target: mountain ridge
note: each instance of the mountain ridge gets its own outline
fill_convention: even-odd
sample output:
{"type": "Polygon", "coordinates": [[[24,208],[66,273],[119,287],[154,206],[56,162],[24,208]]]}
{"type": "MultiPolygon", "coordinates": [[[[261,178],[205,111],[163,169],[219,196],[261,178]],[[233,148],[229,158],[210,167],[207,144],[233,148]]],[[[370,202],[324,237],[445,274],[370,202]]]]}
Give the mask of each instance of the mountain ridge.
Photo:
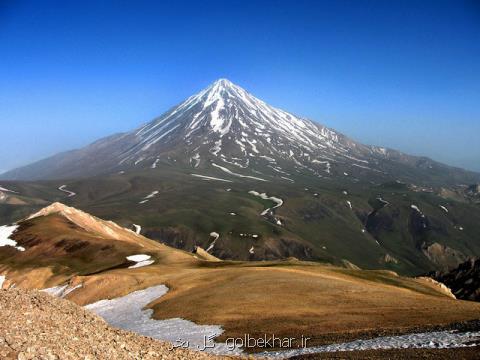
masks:
{"type": "Polygon", "coordinates": [[[296,174],[330,178],[349,176],[362,180],[378,182],[395,179],[425,184],[439,179],[439,183],[455,184],[459,182],[468,184],[480,181],[480,174],[442,164],[425,157],[411,156],[392,149],[362,144],[337,131],[310,120],[271,106],[226,79],[219,79],[206,88],[173,107],[157,118],[129,132],[113,134],[98,140],[80,149],[67,151],[0,175],[1,180],[38,180],[97,176],[116,172],[150,168],[154,169],[166,163],[173,163],[177,166],[206,171],[205,175],[227,173],[230,177],[234,173],[263,178],[254,174],[262,173],[270,181],[295,181],[296,174]]]}
{"type": "MultiPolygon", "coordinates": [[[[454,300],[447,291],[434,282],[423,279],[405,277],[386,270],[369,271],[301,261],[293,258],[270,261],[208,261],[198,253],[188,253],[141,238],[137,244],[109,237],[100,236],[84,229],[77,218],[73,224],[65,215],[90,217],[100,225],[108,222],[62,204],[54,204],[40,210],[35,216],[17,223],[18,229],[11,237],[25,248],[20,250],[6,244],[0,247],[0,284],[2,295],[0,301],[7,305],[8,313],[2,312],[7,320],[17,319],[24,311],[23,302],[15,303],[26,289],[43,289],[51,294],[91,309],[98,309],[99,302],[114,310],[117,304],[137,302],[138,308],[148,312],[137,318],[135,308],[120,306],[117,313],[96,312],[114,326],[149,336],[153,336],[152,329],[162,329],[162,323],[156,323],[151,328],[152,321],[168,321],[165,332],[159,331],[152,337],[171,341],[172,319],[184,319],[197,324],[220,326],[223,333],[215,333],[215,342],[247,334],[256,337],[271,333],[281,337],[287,336],[300,338],[307,327],[312,347],[327,343],[343,343],[361,338],[458,329],[474,329],[480,307],[478,303],[454,300]],[[275,316],[271,316],[272,299],[276,300],[275,316]],[[232,319],[232,309],[243,309],[232,319]],[[163,292],[149,292],[160,287],[163,292]],[[129,327],[132,322],[143,326],[129,327]],[[335,317],[330,316],[335,307],[335,317]],[[148,256],[152,261],[143,261],[148,256]],[[465,326],[458,323],[468,321],[465,326]]],[[[37,322],[44,334],[64,313],[55,315],[51,325],[52,314],[37,314],[47,321],[37,322]]],[[[60,306],[69,303],[54,301],[46,293],[34,298],[34,303],[55,302],[60,306]]],[[[13,330],[12,336],[27,334],[24,326],[6,327],[13,330]]],[[[70,306],[69,312],[78,312],[70,306]]]]}

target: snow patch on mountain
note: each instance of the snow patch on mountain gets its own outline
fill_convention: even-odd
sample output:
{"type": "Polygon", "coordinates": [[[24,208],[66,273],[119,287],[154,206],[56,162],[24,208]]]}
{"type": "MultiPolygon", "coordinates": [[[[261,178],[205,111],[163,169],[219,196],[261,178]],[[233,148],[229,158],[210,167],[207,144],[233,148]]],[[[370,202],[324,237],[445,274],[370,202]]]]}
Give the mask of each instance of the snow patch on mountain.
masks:
{"type": "Polygon", "coordinates": [[[288,350],[271,352],[263,352],[255,355],[260,357],[275,358],[286,358],[296,356],[326,352],[352,351],[356,350],[360,351],[382,349],[428,348],[434,349],[443,348],[456,348],[469,346],[480,341],[480,331],[465,332],[447,331],[438,331],[434,332],[417,333],[395,336],[387,336],[364,340],[356,340],[351,342],[288,350]]]}
{"type": "Polygon", "coordinates": [[[270,217],[277,225],[281,226],[282,224],[281,220],[275,217],[273,213],[273,210],[283,205],[283,200],[277,197],[273,196],[269,196],[265,193],[260,193],[256,191],[252,190],[248,192],[250,194],[261,198],[267,200],[273,201],[276,205],[272,207],[268,208],[261,212],[260,216],[270,217]]]}
{"type": "Polygon", "coordinates": [[[140,234],[142,227],[140,225],[134,224],[133,225],[135,229],[135,233],[138,235],[140,234]]]}
{"type": "MultiPolygon", "coordinates": [[[[141,290],[135,291],[125,296],[109,300],[102,300],[85,306],[86,309],[92,311],[103,318],[105,321],[114,327],[134,332],[146,336],[161,340],[177,343],[180,339],[186,343],[193,349],[198,349],[203,347],[206,339],[212,339],[222,334],[224,329],[217,325],[198,325],[190,321],[178,318],[174,318],[165,320],[158,320],[152,319],[153,310],[146,308],[147,305],[166,294],[169,289],[164,285],[157,285],[141,290]]],[[[225,344],[219,343],[206,350],[223,354],[230,354],[239,353],[240,349],[233,352],[228,350],[225,344]]]]}
{"type": "Polygon", "coordinates": [[[125,258],[129,261],[137,263],[128,267],[130,269],[138,268],[150,265],[154,263],[154,260],[151,260],[151,256],[150,255],[142,254],[137,254],[135,255],[131,255],[125,258]]]}
{"type": "Polygon", "coordinates": [[[227,182],[233,182],[233,181],[225,179],[219,178],[208,176],[197,174],[191,174],[192,176],[200,178],[204,180],[213,180],[227,182]]]}
{"type": "Polygon", "coordinates": [[[6,225],[4,226],[0,226],[0,247],[6,246],[10,246],[15,248],[16,250],[21,251],[25,251],[25,247],[18,246],[16,241],[10,238],[17,229],[19,225],[14,225],[10,226],[6,225]]]}
{"type": "Polygon", "coordinates": [[[264,182],[269,181],[262,178],[252,176],[244,175],[237,173],[234,172],[225,167],[223,167],[214,163],[211,165],[231,175],[243,178],[246,178],[255,180],[264,181],[264,182]]]}
{"type": "Polygon", "coordinates": [[[76,193],[71,191],[67,189],[66,188],[67,185],[62,185],[57,189],[68,194],[68,197],[71,197],[76,195],[76,193]]]}
{"type": "Polygon", "coordinates": [[[16,193],[15,191],[7,189],[7,188],[0,186],[0,191],[15,193],[16,193]]]}
{"type": "Polygon", "coordinates": [[[201,154],[197,153],[195,155],[191,157],[191,162],[194,168],[197,168],[199,166],[200,162],[200,155],[201,154]]]}
{"type": "Polygon", "coordinates": [[[425,216],[422,211],[421,211],[417,205],[412,204],[410,207],[421,215],[421,217],[423,217],[424,219],[425,216]]]}
{"type": "Polygon", "coordinates": [[[160,160],[161,159],[156,158],[158,159],[154,159],[156,160],[152,163],[151,168],[154,169],[156,168],[158,163],[160,160]]]}
{"type": "Polygon", "coordinates": [[[155,196],[160,192],[156,190],[154,191],[153,191],[144,197],[139,203],[139,204],[143,204],[147,202],[151,199],[155,197],[155,196]]]}
{"type": "Polygon", "coordinates": [[[383,207],[390,205],[390,203],[382,198],[383,197],[379,197],[375,198],[381,203],[382,203],[383,207]]]}
{"type": "Polygon", "coordinates": [[[76,290],[83,287],[83,283],[81,283],[74,286],[70,286],[69,284],[65,284],[52,287],[43,289],[41,291],[45,292],[53,296],[61,298],[65,298],[67,295],[76,290]]]}
{"type": "Polygon", "coordinates": [[[213,240],[211,244],[210,244],[206,250],[206,252],[208,252],[214,248],[216,242],[220,236],[219,233],[215,232],[211,232],[210,235],[211,238],[213,238],[213,240]]]}
{"type": "Polygon", "coordinates": [[[260,193],[256,191],[252,190],[248,193],[266,200],[270,200],[276,203],[276,204],[272,209],[279,207],[283,205],[283,200],[277,197],[273,196],[269,196],[265,193],[260,193]]]}

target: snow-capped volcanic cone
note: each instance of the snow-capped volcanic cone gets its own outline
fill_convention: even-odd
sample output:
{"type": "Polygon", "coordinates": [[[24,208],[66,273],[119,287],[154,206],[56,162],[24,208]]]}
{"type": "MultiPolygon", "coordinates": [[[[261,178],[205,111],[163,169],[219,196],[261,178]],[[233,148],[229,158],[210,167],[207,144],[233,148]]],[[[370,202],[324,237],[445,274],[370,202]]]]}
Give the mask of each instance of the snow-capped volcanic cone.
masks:
{"type": "MultiPolygon", "coordinates": [[[[221,79],[161,117],[141,128],[136,134],[140,139],[137,145],[128,151],[121,162],[142,161],[158,153],[162,146],[176,145],[180,142],[189,157],[192,167],[197,167],[203,162],[216,161],[219,165],[238,170],[259,163],[275,165],[276,161],[287,159],[299,163],[319,152],[332,156],[347,151],[347,147],[340,135],[322,126],[270,106],[229,81],[225,79],[221,79]]],[[[324,164],[328,164],[327,158],[322,158],[324,164]]],[[[329,167],[324,165],[326,171],[329,167]]]]}
{"type": "Polygon", "coordinates": [[[412,157],[393,150],[360,144],[337,132],[319,124],[271,106],[226,79],[220,79],[149,123],[129,133],[114,135],[96,142],[82,149],[63,153],[28,166],[13,170],[1,176],[6,179],[44,179],[82,177],[138,169],[156,169],[165,164],[188,167],[202,175],[222,175],[230,179],[240,178],[258,181],[278,181],[294,182],[297,175],[320,177],[349,176],[365,180],[388,179],[420,182],[438,178],[439,172],[446,183],[453,183],[458,179],[472,183],[480,179],[478,175],[443,165],[426,158],[412,157]]]}

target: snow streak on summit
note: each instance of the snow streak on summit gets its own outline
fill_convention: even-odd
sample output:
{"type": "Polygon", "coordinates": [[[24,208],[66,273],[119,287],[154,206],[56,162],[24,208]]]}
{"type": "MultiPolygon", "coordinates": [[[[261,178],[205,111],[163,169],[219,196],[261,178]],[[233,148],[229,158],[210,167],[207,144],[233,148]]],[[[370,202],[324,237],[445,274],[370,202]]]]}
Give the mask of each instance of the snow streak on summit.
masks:
{"type": "Polygon", "coordinates": [[[455,182],[459,178],[475,179],[477,175],[443,165],[426,158],[409,156],[393,150],[358,143],[335,131],[319,124],[271,106],[226,79],[219,79],[206,88],[147,124],[129,133],[114,135],[96,142],[82,149],[60,154],[53,157],[2,175],[3,179],[45,179],[88,176],[143,169],[159,170],[164,164],[187,167],[203,176],[210,175],[261,181],[295,182],[298,176],[308,176],[328,178],[349,176],[353,181],[365,180],[369,181],[398,180],[414,182],[428,182],[442,172],[447,182],[455,182]]]}

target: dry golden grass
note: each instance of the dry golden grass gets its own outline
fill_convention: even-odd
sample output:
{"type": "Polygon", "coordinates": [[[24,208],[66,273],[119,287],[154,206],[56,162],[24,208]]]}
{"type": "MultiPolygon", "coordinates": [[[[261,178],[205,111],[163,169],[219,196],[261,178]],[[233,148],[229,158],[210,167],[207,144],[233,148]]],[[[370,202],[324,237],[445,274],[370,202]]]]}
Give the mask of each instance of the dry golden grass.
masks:
{"type": "Polygon", "coordinates": [[[431,288],[410,279],[386,278],[396,285],[376,280],[360,279],[345,272],[321,266],[309,267],[296,266],[291,268],[242,268],[195,271],[185,276],[180,275],[167,281],[173,290],[154,305],[155,318],[181,317],[205,324],[220,324],[224,326],[227,336],[242,336],[246,333],[256,336],[273,333],[285,337],[299,337],[303,335],[311,337],[317,342],[321,342],[323,337],[333,333],[366,332],[380,328],[397,330],[397,329],[436,324],[446,324],[452,322],[478,318],[480,314],[480,304],[452,300],[437,293],[431,288]]]}
{"type": "Polygon", "coordinates": [[[390,271],[372,271],[349,269],[303,262],[293,259],[285,261],[235,262],[202,260],[192,254],[165,246],[140,236],[134,242],[103,238],[74,225],[58,215],[51,215],[26,222],[14,238],[28,249],[23,254],[12,249],[0,249],[1,273],[6,274],[8,281],[22,287],[33,288],[57,285],[69,281],[72,286],[83,282],[83,286],[66,297],[81,305],[102,299],[123,296],[133,291],[163,283],[171,289],[168,293],[150,305],[154,310],[154,318],[161,319],[180,317],[202,324],[219,324],[226,330],[222,338],[234,336],[274,334],[278,336],[298,338],[302,335],[312,338],[310,345],[339,340],[344,340],[367,334],[404,332],[409,330],[480,318],[480,304],[450,299],[436,284],[416,279],[400,277],[390,271]],[[150,266],[128,270],[125,265],[125,255],[148,253],[156,262],[150,266]],[[80,240],[89,244],[70,253],[57,244],[63,240],[76,245],[80,240]],[[36,241],[36,246],[27,245],[32,239],[36,241]]]}
{"type": "Polygon", "coordinates": [[[226,331],[222,338],[234,336],[273,334],[283,337],[294,337],[299,338],[303,335],[312,338],[310,345],[333,341],[341,341],[372,333],[396,333],[479,318],[480,304],[454,300],[445,295],[434,285],[412,279],[399,277],[389,272],[356,270],[347,270],[328,266],[295,264],[272,266],[267,262],[256,265],[238,263],[220,267],[155,265],[134,270],[122,269],[86,278],[82,291],[72,293],[71,299],[83,305],[102,298],[121,296],[138,289],[162,283],[171,288],[167,294],[152,304],[155,319],[180,317],[202,324],[220,324],[226,331]]]}

